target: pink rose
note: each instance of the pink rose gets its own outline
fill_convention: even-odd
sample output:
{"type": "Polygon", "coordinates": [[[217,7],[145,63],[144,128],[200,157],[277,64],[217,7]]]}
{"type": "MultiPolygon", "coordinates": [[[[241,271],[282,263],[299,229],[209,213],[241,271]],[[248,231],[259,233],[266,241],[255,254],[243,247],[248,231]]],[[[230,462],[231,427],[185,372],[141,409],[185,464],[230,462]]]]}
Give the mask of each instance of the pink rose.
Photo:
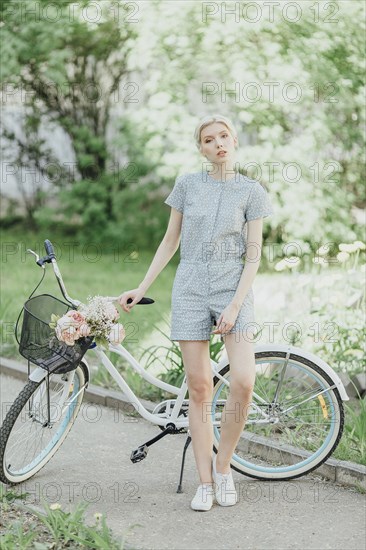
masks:
{"type": "Polygon", "coordinates": [[[109,334],[108,338],[110,343],[116,345],[120,344],[125,337],[125,330],[122,324],[118,323],[113,325],[109,334]]]}
{"type": "Polygon", "coordinates": [[[75,323],[79,325],[85,322],[85,317],[79,312],[75,310],[69,310],[66,314],[66,316],[71,318],[74,322],[75,323]]]}
{"type": "Polygon", "coordinates": [[[57,329],[59,329],[59,331],[62,331],[70,327],[71,326],[73,326],[73,322],[71,318],[65,315],[64,316],[60,318],[57,322],[56,330],[57,329]]]}
{"type": "Polygon", "coordinates": [[[73,310],[71,310],[68,312],[57,321],[57,326],[60,332],[70,327],[74,327],[78,329],[81,324],[85,323],[85,319],[80,313],[73,310]]]}
{"type": "Polygon", "coordinates": [[[70,346],[73,346],[80,335],[78,330],[74,327],[73,328],[72,326],[65,329],[61,330],[56,327],[56,334],[58,339],[70,346]]]}
{"type": "Polygon", "coordinates": [[[62,340],[62,335],[64,330],[66,330],[66,329],[62,327],[58,322],[55,328],[55,332],[57,337],[61,342],[62,340]]]}

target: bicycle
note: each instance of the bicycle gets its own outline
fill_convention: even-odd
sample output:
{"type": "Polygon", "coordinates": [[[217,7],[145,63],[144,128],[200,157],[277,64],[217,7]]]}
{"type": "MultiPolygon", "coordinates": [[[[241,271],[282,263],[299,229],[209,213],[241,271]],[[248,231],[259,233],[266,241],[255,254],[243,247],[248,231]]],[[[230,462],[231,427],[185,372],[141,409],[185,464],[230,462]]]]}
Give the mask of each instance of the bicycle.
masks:
{"type": "MultiPolygon", "coordinates": [[[[47,308],[43,307],[46,294],[28,299],[22,308],[25,313],[19,349],[26,358],[22,341],[29,339],[26,319],[37,313],[35,323],[40,323],[37,335],[42,334],[37,346],[44,351],[31,359],[37,367],[30,373],[28,353],[28,382],[10,407],[0,430],[0,480],[9,484],[21,483],[33,476],[49,461],[62,444],[76,419],[90,378],[88,362],[85,357],[87,351],[92,350],[142,417],[160,428],[161,433],[131,452],[131,461],[135,463],[145,458],[149,447],[166,435],[188,433],[183,453],[178,491],[182,493],[182,482],[185,454],[191,440],[189,432],[187,386],[185,376],[180,388],[166,383],[147,372],[123,345],[109,344],[109,350],[124,358],[134,370],[150,383],[176,396],[176,399],[167,399],[159,403],[152,412],[148,411],[131,389],[101,347],[94,342],[92,337],[85,339],[76,351],[55,352],[44,346],[51,338],[47,308]]],[[[231,467],[238,472],[252,478],[263,480],[290,480],[304,475],[319,467],[333,452],[341,439],[344,423],[344,410],[342,402],[349,399],[342,382],[331,366],[315,355],[291,345],[267,345],[255,346],[256,381],[245,427],[231,460],[231,467]]],[[[224,409],[230,385],[230,364],[225,350],[218,362],[211,360],[213,383],[213,403],[207,403],[206,418],[211,417],[214,431],[214,453],[219,448],[221,415],[233,413],[224,409]]],[[[66,303],[61,308],[76,308],[82,302],[70,298],[65,287],[51,242],[46,239],[44,243],[47,255],[41,258],[31,249],[26,250],[36,257],[36,262],[45,272],[47,263],[52,263],[53,270],[66,303]]],[[[144,297],[138,304],[152,304],[154,300],[144,297]]],[[[116,301],[118,297],[105,297],[110,301],[116,301]]],[[[18,317],[15,332],[17,337],[18,317]]]]}

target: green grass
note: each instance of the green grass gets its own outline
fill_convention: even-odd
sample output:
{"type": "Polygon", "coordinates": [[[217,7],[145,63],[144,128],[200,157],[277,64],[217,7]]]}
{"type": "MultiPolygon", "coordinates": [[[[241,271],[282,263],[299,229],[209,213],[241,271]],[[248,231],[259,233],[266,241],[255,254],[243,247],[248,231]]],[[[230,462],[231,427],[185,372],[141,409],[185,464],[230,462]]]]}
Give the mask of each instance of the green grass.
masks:
{"type": "MultiPolygon", "coordinates": [[[[5,532],[0,531],[0,547],[4,550],[12,550],[16,548],[44,550],[51,548],[58,550],[69,548],[94,548],[109,550],[122,550],[125,546],[125,535],[121,541],[116,538],[107,524],[105,514],[94,513],[94,525],[87,524],[85,517],[85,512],[89,504],[82,502],[78,503],[72,511],[65,512],[58,503],[49,505],[42,498],[43,512],[25,506],[20,511],[12,504],[18,499],[23,499],[27,494],[18,494],[11,490],[7,490],[4,485],[0,484],[0,511],[4,516],[9,515],[10,519],[6,523],[6,528],[5,532]],[[26,524],[23,522],[24,510],[31,515],[31,522],[26,524]]],[[[127,532],[131,530],[137,524],[129,527],[127,532]]]]}
{"type": "MultiPolygon", "coordinates": [[[[40,255],[45,255],[43,244],[44,238],[49,238],[55,246],[58,264],[69,296],[85,303],[88,295],[118,295],[127,290],[136,288],[143,279],[154,255],[155,251],[141,251],[134,257],[126,251],[113,252],[89,245],[89,249],[73,243],[72,239],[59,237],[49,234],[38,237],[25,235],[21,236],[3,232],[2,276],[2,296],[0,313],[2,335],[0,352],[3,356],[18,357],[18,346],[14,336],[14,326],[22,306],[42,278],[43,269],[37,266],[32,255],[26,253],[26,248],[31,248],[40,255]]],[[[124,344],[131,353],[141,348],[145,339],[149,337],[154,327],[169,324],[171,291],[178,258],[177,254],[160,274],[158,278],[147,291],[146,295],[154,299],[156,303],[149,305],[136,305],[130,313],[126,313],[118,306],[120,313],[120,322],[125,325],[126,333],[124,344]]],[[[47,263],[45,278],[34,294],[48,293],[63,298],[51,265],[47,263]]]]}

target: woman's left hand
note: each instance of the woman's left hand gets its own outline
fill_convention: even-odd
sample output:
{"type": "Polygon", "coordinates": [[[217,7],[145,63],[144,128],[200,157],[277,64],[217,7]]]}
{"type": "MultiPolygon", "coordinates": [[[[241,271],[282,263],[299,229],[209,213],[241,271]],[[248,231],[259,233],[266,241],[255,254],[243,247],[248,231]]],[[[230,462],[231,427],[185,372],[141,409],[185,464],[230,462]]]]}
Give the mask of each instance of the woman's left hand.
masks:
{"type": "Polygon", "coordinates": [[[239,306],[231,302],[222,312],[218,320],[216,329],[212,331],[212,334],[224,334],[230,331],[234,325],[239,312],[240,308],[239,306]]]}

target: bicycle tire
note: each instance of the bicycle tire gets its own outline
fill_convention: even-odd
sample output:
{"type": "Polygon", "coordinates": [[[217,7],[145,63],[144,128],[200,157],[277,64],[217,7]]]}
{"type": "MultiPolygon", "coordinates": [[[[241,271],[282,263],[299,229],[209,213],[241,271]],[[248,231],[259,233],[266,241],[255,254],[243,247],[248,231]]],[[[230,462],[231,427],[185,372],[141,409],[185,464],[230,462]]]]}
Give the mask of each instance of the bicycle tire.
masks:
{"type": "MultiPolygon", "coordinates": [[[[65,423],[59,428],[59,436],[53,445],[49,445],[50,447],[44,456],[37,461],[37,457],[32,460],[35,464],[27,471],[21,474],[16,475],[9,472],[9,465],[6,464],[6,458],[7,445],[11,437],[14,428],[19,418],[32,397],[42,385],[46,382],[46,378],[39,382],[29,380],[12,404],[8,412],[0,429],[0,480],[7,484],[14,485],[21,483],[30,478],[40,471],[50,460],[62,445],[71,429],[78,415],[83,399],[86,387],[89,381],[89,373],[87,367],[82,361],[74,371],[74,377],[73,394],[78,392],[80,387],[81,389],[70,414],[67,423],[65,423]],[[75,386],[75,377],[77,377],[78,382],[75,386]]],[[[50,384],[58,376],[50,374],[50,384]]],[[[45,449],[40,449],[39,455],[43,454],[45,449]]],[[[57,431],[53,438],[55,438],[58,433],[57,431]]],[[[68,373],[63,376],[71,375],[68,373]]]]}
{"type": "MultiPolygon", "coordinates": [[[[332,388],[328,393],[332,396],[333,402],[337,403],[339,414],[335,427],[336,432],[332,440],[322,453],[321,459],[309,462],[308,465],[303,465],[297,470],[295,468],[291,474],[283,472],[269,472],[273,469],[268,467],[268,472],[259,472],[245,464],[243,460],[236,454],[235,449],[230,466],[236,471],[251,478],[269,481],[274,480],[289,480],[306,475],[317,468],[327,460],[334,451],[338,445],[342,436],[344,425],[344,409],[341,397],[337,388],[332,388]]],[[[331,387],[334,383],[326,372],[320,367],[308,359],[296,354],[290,354],[289,361],[292,360],[303,365],[312,370],[324,380],[331,387]]],[[[282,359],[286,358],[286,353],[275,351],[255,352],[256,365],[258,360],[270,360],[274,358],[278,358],[282,359]]],[[[223,383],[218,377],[215,377],[213,384],[213,396],[218,392],[223,383]]],[[[229,364],[222,368],[219,374],[224,377],[230,372],[230,364],[229,364]]],[[[213,449],[216,454],[218,452],[219,440],[216,435],[214,430],[214,442],[213,449]]],[[[246,428],[244,425],[244,433],[246,428]]]]}

